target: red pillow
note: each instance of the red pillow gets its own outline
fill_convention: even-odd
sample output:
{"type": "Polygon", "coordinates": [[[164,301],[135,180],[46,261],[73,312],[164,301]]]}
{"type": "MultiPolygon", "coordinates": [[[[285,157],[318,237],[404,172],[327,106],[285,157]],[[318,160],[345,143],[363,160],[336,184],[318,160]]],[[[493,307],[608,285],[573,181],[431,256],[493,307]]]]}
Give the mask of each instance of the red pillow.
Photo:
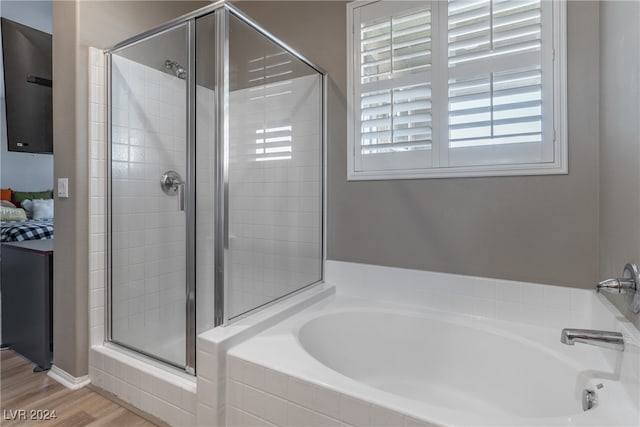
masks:
{"type": "Polygon", "coordinates": [[[12,201],[11,200],[12,190],[9,188],[7,189],[0,189],[0,200],[12,201]]]}

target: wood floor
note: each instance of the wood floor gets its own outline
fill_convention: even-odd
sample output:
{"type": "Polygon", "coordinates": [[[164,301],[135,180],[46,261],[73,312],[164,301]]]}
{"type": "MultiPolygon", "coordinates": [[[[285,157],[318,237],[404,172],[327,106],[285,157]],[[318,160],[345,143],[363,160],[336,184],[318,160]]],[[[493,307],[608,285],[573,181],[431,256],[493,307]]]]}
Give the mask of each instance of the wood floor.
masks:
{"type": "Polygon", "coordinates": [[[10,350],[2,350],[0,354],[1,377],[0,382],[0,426],[33,426],[38,425],[51,427],[92,426],[116,426],[121,427],[156,426],[150,422],[124,407],[86,387],[78,390],[71,391],[47,376],[47,372],[32,373],[33,366],[23,358],[10,350]],[[35,420],[31,418],[42,418],[52,414],[55,410],[55,417],[48,420],[35,420]]]}

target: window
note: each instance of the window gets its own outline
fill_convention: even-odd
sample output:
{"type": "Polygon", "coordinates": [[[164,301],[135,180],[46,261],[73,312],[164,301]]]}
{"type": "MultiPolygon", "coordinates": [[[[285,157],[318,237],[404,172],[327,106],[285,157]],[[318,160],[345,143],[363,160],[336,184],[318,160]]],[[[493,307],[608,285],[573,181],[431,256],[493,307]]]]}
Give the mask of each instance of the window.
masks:
{"type": "Polygon", "coordinates": [[[565,1],[525,0],[480,0],[410,1],[356,1],[348,5],[349,117],[349,179],[375,179],[550,174],[567,173],[565,21],[565,1]]]}

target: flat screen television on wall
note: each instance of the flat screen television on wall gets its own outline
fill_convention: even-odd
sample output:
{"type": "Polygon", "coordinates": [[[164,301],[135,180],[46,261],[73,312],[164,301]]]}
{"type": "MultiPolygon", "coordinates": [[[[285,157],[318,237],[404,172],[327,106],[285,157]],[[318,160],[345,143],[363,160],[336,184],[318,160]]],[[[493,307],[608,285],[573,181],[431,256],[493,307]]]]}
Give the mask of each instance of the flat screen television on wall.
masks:
{"type": "Polygon", "coordinates": [[[1,22],[2,43],[8,146],[9,151],[37,153],[53,153],[52,108],[52,36],[46,33],[2,17],[1,22]]]}

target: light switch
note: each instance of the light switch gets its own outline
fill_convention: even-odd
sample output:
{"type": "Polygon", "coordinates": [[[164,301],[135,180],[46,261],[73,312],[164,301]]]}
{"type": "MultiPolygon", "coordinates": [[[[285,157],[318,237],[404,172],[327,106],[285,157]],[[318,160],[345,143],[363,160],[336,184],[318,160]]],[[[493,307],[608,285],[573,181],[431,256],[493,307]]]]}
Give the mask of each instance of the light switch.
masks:
{"type": "Polygon", "coordinates": [[[58,178],[58,188],[57,193],[58,191],[58,197],[63,198],[68,198],[69,196],[68,182],[68,178],[58,178]]]}

